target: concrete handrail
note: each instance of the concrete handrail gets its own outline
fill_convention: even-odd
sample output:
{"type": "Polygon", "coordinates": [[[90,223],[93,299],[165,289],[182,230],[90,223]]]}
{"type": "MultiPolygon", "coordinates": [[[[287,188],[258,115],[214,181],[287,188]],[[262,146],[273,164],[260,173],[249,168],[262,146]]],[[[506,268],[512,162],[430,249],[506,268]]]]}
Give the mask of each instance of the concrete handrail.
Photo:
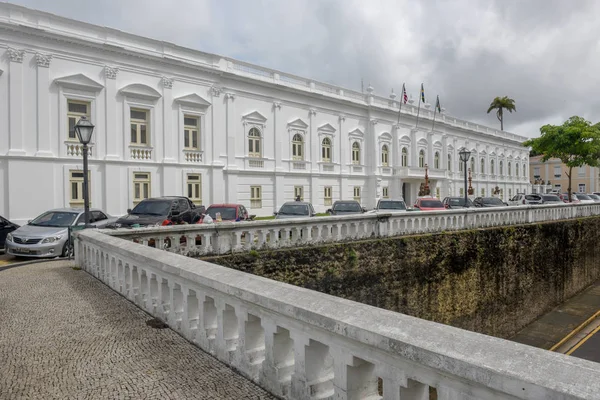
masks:
{"type": "Polygon", "coordinates": [[[597,399],[600,392],[600,364],[594,363],[416,318],[297,287],[160,250],[149,248],[95,231],[88,230],[77,234],[76,259],[79,265],[149,313],[161,319],[186,338],[278,396],[291,399],[328,398],[335,395],[339,399],[377,398],[378,377],[383,381],[383,399],[428,399],[428,386],[437,388],[438,399],[597,399]]]}

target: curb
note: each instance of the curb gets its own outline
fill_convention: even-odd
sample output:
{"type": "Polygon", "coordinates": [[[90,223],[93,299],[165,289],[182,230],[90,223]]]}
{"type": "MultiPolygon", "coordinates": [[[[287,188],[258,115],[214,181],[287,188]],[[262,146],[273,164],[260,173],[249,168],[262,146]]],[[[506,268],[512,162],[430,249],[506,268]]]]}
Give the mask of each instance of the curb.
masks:
{"type": "Polygon", "coordinates": [[[600,317],[600,311],[598,311],[595,313],[589,318],[577,327],[561,340],[549,349],[549,351],[555,351],[569,340],[579,333],[579,332],[592,322],[592,321],[598,317],[600,317]]]}
{"type": "Polygon", "coordinates": [[[4,266],[0,266],[0,272],[13,268],[34,264],[41,263],[56,261],[60,261],[69,260],[69,258],[65,258],[59,257],[57,258],[39,259],[33,260],[14,263],[4,266]]]}

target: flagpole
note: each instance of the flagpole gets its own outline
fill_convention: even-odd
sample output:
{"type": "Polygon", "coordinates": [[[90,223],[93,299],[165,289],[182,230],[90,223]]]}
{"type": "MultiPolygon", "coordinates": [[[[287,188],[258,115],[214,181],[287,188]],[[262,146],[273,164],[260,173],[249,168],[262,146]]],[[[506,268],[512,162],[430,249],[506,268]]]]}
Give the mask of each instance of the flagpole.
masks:
{"type": "Polygon", "coordinates": [[[433,132],[435,124],[435,120],[436,114],[438,111],[439,109],[441,113],[441,106],[439,100],[439,94],[436,99],[436,103],[434,109],[434,113],[432,125],[432,132],[433,132]]]}
{"type": "Polygon", "coordinates": [[[419,117],[420,111],[421,97],[422,99],[423,83],[421,86],[421,92],[419,93],[419,97],[418,110],[416,120],[416,126],[414,127],[418,127],[419,117]]]}
{"type": "Polygon", "coordinates": [[[399,110],[398,114],[398,118],[397,122],[399,125],[400,120],[401,110],[402,104],[404,100],[405,86],[404,82],[403,84],[400,99],[399,110]]]}
{"type": "Polygon", "coordinates": [[[437,106],[434,110],[434,113],[432,125],[432,132],[434,131],[435,119],[437,111],[437,106]]]}

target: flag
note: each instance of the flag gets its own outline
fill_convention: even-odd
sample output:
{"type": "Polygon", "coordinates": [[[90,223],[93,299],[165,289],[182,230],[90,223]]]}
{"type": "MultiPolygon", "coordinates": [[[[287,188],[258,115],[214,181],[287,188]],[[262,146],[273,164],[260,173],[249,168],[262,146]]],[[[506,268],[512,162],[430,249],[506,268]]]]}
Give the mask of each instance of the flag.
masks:
{"type": "Polygon", "coordinates": [[[421,89],[421,102],[425,103],[425,97],[423,84],[422,82],[421,89]]]}
{"type": "Polygon", "coordinates": [[[408,100],[408,98],[407,93],[405,88],[405,84],[403,84],[402,91],[402,95],[401,93],[403,103],[406,104],[408,100]]]}
{"type": "Polygon", "coordinates": [[[436,102],[436,106],[435,106],[438,112],[441,113],[441,105],[439,100],[439,96],[438,94],[436,102]]]}

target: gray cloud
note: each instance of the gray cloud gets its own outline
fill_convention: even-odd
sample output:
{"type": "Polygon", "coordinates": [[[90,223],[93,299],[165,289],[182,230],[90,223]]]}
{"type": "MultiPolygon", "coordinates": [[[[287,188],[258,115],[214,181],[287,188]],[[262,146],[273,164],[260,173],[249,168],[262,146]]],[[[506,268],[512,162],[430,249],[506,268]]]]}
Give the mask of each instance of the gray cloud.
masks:
{"type": "Polygon", "coordinates": [[[518,111],[506,117],[506,129],[527,136],[536,136],[540,126],[547,123],[560,123],[572,115],[581,115],[593,121],[600,121],[600,102],[595,94],[600,80],[596,72],[600,64],[600,26],[594,18],[600,14],[600,3],[593,0],[580,0],[574,3],[557,0],[499,0],[484,2],[473,0],[437,1],[383,1],[340,0],[316,1],[290,0],[282,1],[138,0],[106,0],[102,2],[84,2],[72,0],[15,0],[18,4],[202,50],[232,57],[319,80],[359,90],[361,78],[375,87],[377,94],[387,96],[393,86],[398,93],[403,81],[413,96],[417,97],[420,83],[424,82],[428,101],[433,102],[438,93],[444,107],[453,115],[496,127],[498,123],[494,114],[485,114],[493,97],[506,95],[515,99],[518,111]]]}

